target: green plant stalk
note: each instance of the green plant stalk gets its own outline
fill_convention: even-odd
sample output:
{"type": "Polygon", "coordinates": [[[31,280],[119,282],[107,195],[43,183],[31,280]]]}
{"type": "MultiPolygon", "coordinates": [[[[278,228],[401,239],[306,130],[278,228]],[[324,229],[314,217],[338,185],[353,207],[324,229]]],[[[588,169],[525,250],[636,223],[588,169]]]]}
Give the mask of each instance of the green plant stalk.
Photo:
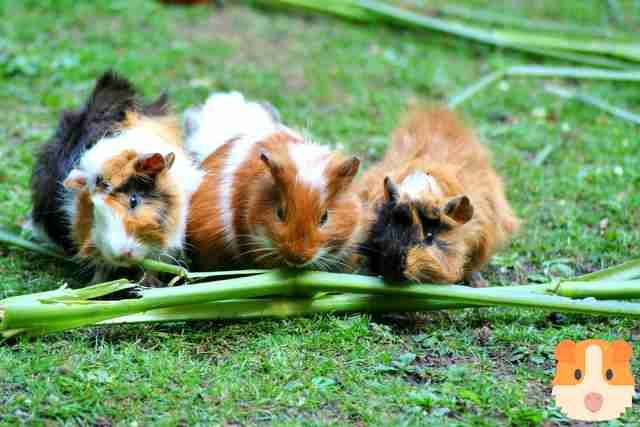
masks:
{"type": "Polygon", "coordinates": [[[98,324],[106,324],[204,320],[240,320],[260,318],[283,318],[305,316],[321,313],[377,313],[429,311],[447,309],[459,309],[479,306],[474,304],[466,304],[426,299],[402,298],[395,298],[391,299],[383,296],[341,294],[339,295],[329,295],[318,298],[266,298],[246,300],[230,300],[152,310],[132,315],[106,320],[98,324]]]}
{"type": "Polygon", "coordinates": [[[69,288],[65,285],[53,290],[30,294],[14,296],[0,300],[0,307],[16,303],[32,300],[37,300],[47,302],[51,302],[69,300],[87,300],[96,298],[111,294],[119,291],[136,287],[138,285],[130,282],[125,279],[119,279],[112,281],[106,282],[78,289],[73,289],[69,288]]]}
{"type": "Polygon", "coordinates": [[[616,33],[597,27],[590,27],[575,25],[569,25],[553,21],[545,20],[539,20],[509,16],[501,13],[476,9],[469,9],[455,5],[443,5],[437,9],[446,15],[453,16],[485,23],[496,23],[518,27],[529,30],[540,31],[550,31],[566,33],[580,34],[584,36],[592,35],[607,37],[624,38],[625,34],[616,33]]]}
{"type": "Polygon", "coordinates": [[[636,124],[640,124],[640,115],[631,112],[622,108],[614,106],[601,99],[585,94],[576,93],[575,91],[556,86],[548,86],[544,89],[548,92],[566,99],[572,99],[591,106],[606,112],[614,116],[636,124]]]}
{"type": "Polygon", "coordinates": [[[539,56],[560,59],[567,61],[591,66],[604,67],[623,70],[632,68],[634,65],[628,62],[608,57],[600,56],[592,54],[580,53],[571,51],[557,50],[546,48],[539,48],[527,46],[519,46],[518,49],[523,52],[531,53],[539,56]]]}
{"type": "MultiPolygon", "coordinates": [[[[305,316],[321,313],[368,313],[415,312],[486,307],[490,304],[452,301],[445,299],[432,299],[408,297],[389,298],[385,296],[360,294],[332,294],[318,298],[294,298],[290,297],[231,300],[158,309],[104,321],[98,324],[212,320],[245,320],[259,318],[281,318],[305,316]]],[[[601,292],[607,288],[598,283],[569,283],[561,286],[563,295],[569,297],[571,293],[574,298],[595,297],[604,299],[611,298],[616,292],[601,292]],[[594,295],[589,295],[585,289],[590,289],[594,295]]],[[[553,284],[543,284],[539,285],[522,285],[491,288],[500,292],[510,293],[515,292],[541,293],[552,292],[558,286],[553,284]]],[[[622,297],[630,291],[623,287],[622,297]]],[[[636,283],[633,292],[640,292],[636,283]]]]}
{"type": "MultiPolygon", "coordinates": [[[[388,286],[368,276],[348,276],[355,279],[364,279],[372,283],[359,283],[358,289],[353,289],[353,283],[346,285],[347,289],[356,291],[365,295],[326,295],[323,290],[336,288],[335,284],[327,283],[325,276],[322,283],[311,285],[308,280],[290,279],[305,292],[320,292],[321,297],[285,297],[250,299],[236,299],[170,306],[140,311],[104,319],[73,316],[53,318],[35,328],[25,324],[13,326],[0,331],[5,338],[21,334],[33,336],[97,324],[153,322],[199,320],[238,320],[265,317],[279,318],[324,313],[364,312],[371,313],[428,311],[446,309],[458,309],[496,305],[519,306],[526,308],[544,308],[558,311],[597,314],[621,315],[635,317],[640,316],[640,304],[617,302],[579,301],[544,294],[560,286],[555,284],[503,287],[476,289],[452,285],[422,285],[388,286]]],[[[627,297],[629,292],[638,295],[640,291],[640,280],[617,283],[623,287],[613,291],[597,282],[567,282],[562,292],[577,297],[596,295],[605,298],[616,296],[627,297]]],[[[292,294],[299,294],[301,290],[292,287],[282,290],[292,294]]],[[[184,285],[183,289],[188,293],[197,285],[184,285]]],[[[57,297],[44,302],[52,303],[60,301],[59,292],[57,297]]],[[[79,304],[83,302],[71,300],[69,304],[79,304]]],[[[338,287],[344,291],[345,285],[340,283],[338,287]]],[[[311,273],[301,273],[301,277],[311,273]]],[[[332,273],[312,273],[326,275],[332,273]]]]}
{"type": "MultiPolygon", "coordinates": [[[[186,269],[178,265],[170,264],[161,261],[150,259],[145,259],[139,264],[143,269],[154,272],[172,274],[175,276],[192,281],[216,277],[252,275],[267,272],[268,270],[253,269],[249,270],[239,270],[208,272],[190,272],[186,269]]],[[[0,242],[51,257],[73,263],[78,262],[74,257],[67,256],[58,249],[42,244],[37,243],[23,238],[7,230],[0,228],[0,242]]]]}
{"type": "Polygon", "coordinates": [[[472,85],[468,86],[459,93],[456,94],[449,98],[448,105],[452,110],[473,96],[498,80],[505,76],[505,71],[497,71],[483,77],[472,85]]]}
{"type": "Polygon", "coordinates": [[[552,77],[560,77],[580,79],[588,79],[617,81],[640,82],[640,71],[629,70],[621,71],[587,67],[578,68],[574,67],[560,67],[548,66],[526,65],[510,66],[505,69],[505,74],[512,76],[529,76],[552,77]]]}
{"type": "Polygon", "coordinates": [[[267,269],[247,269],[243,270],[228,270],[209,272],[188,272],[187,275],[188,279],[193,280],[199,280],[218,277],[239,276],[247,276],[265,273],[272,271],[267,269]]]}
{"type": "Polygon", "coordinates": [[[640,278],[640,258],[629,260],[621,264],[606,268],[605,269],[590,273],[577,277],[573,280],[582,281],[601,281],[608,280],[606,281],[614,280],[621,281],[640,278]]]}
{"type": "Polygon", "coordinates": [[[336,5],[336,1],[302,0],[254,0],[269,6],[294,7],[353,19],[371,24],[385,21],[389,23],[441,32],[501,47],[592,65],[605,66],[615,68],[626,68],[630,64],[606,59],[611,55],[636,62],[640,61],[640,46],[625,42],[602,42],[598,40],[582,40],[577,42],[562,38],[516,31],[494,30],[481,27],[474,27],[469,24],[416,14],[407,10],[373,0],[345,0],[336,5]],[[587,54],[592,52],[598,55],[587,54]]]}
{"type": "Polygon", "coordinates": [[[45,330],[63,330],[92,324],[108,319],[137,313],[153,309],[231,299],[248,298],[287,294],[290,290],[291,274],[283,271],[275,271],[270,273],[240,278],[168,288],[143,289],[138,292],[141,297],[114,301],[89,301],[85,299],[78,299],[73,291],[63,295],[64,290],[57,290],[55,295],[47,297],[28,295],[0,301],[0,331],[20,329],[45,330]]]}
{"type": "MultiPolygon", "coordinates": [[[[363,22],[369,22],[373,17],[365,11],[348,2],[341,0],[324,0],[321,4],[316,0],[297,0],[293,2],[285,0],[273,0],[270,2],[266,2],[268,6],[285,7],[296,7],[304,9],[308,11],[322,13],[328,13],[352,20],[363,22]]],[[[265,1],[256,0],[254,3],[265,3],[265,1]]]]}
{"type": "Polygon", "coordinates": [[[589,281],[568,281],[559,283],[557,288],[554,293],[569,298],[582,298],[611,299],[633,299],[640,298],[640,280],[624,280],[615,282],[589,281]]]}
{"type": "Polygon", "coordinates": [[[450,98],[448,103],[451,108],[455,108],[473,96],[486,88],[500,79],[509,76],[520,77],[524,76],[531,77],[553,77],[583,79],[606,80],[617,81],[640,82],[640,71],[615,71],[598,68],[593,68],[555,67],[531,65],[522,65],[520,66],[511,66],[504,69],[496,71],[485,76],[476,82],[470,85],[450,98]]]}
{"type": "Polygon", "coordinates": [[[175,276],[187,279],[189,278],[189,273],[187,269],[178,265],[170,264],[155,260],[151,259],[144,259],[139,265],[146,271],[152,271],[158,273],[165,273],[172,274],[175,276]]]}
{"type": "MultiPolygon", "coordinates": [[[[393,286],[386,284],[378,278],[335,273],[313,272],[304,272],[295,278],[296,288],[302,288],[306,291],[352,293],[383,295],[397,297],[428,298],[443,298],[453,301],[459,301],[465,303],[478,303],[505,306],[516,306],[530,308],[540,308],[558,311],[597,314],[617,315],[633,317],[640,317],[640,303],[576,300],[561,296],[522,292],[512,292],[498,291],[491,287],[479,289],[454,285],[429,285],[413,284],[398,286],[393,286]]],[[[631,298],[640,296],[640,281],[629,281],[635,285],[631,298]]],[[[613,282],[609,288],[618,285],[623,282],[613,282]]],[[[579,283],[575,283],[576,287],[580,287],[579,283]]]]}
{"type": "Polygon", "coordinates": [[[489,30],[457,22],[453,22],[433,17],[420,15],[391,5],[372,0],[351,0],[363,9],[376,15],[381,19],[394,23],[439,31],[490,44],[517,49],[522,46],[545,48],[593,53],[615,56],[636,62],[640,62],[640,45],[629,43],[604,42],[597,40],[585,40],[575,41],[557,37],[513,31],[501,30],[489,30]]]}
{"type": "Polygon", "coordinates": [[[22,238],[7,230],[0,228],[0,242],[1,242],[24,249],[61,260],[65,260],[70,259],[61,252],[47,246],[35,243],[31,241],[22,238]]]}
{"type": "Polygon", "coordinates": [[[640,304],[619,302],[579,301],[544,293],[555,292],[574,297],[589,297],[595,295],[601,298],[640,296],[640,280],[607,283],[605,287],[601,282],[564,282],[557,284],[483,288],[477,289],[453,285],[413,285],[391,286],[374,277],[329,273],[299,272],[276,272],[253,277],[171,288],[141,290],[141,299],[130,299],[115,301],[90,301],[82,298],[98,296],[135,286],[125,281],[117,281],[79,290],[61,289],[38,294],[13,297],[0,302],[0,334],[5,338],[19,334],[38,335],[101,323],[218,319],[241,319],[259,317],[281,317],[306,315],[321,312],[349,312],[420,311],[498,305],[548,309],[558,311],[640,317],[640,304]],[[335,295],[324,296],[328,291],[366,294],[358,298],[339,298],[335,295]],[[268,296],[279,293],[282,297],[256,300],[247,298],[268,296]],[[313,299],[296,295],[324,295],[313,299]]]}

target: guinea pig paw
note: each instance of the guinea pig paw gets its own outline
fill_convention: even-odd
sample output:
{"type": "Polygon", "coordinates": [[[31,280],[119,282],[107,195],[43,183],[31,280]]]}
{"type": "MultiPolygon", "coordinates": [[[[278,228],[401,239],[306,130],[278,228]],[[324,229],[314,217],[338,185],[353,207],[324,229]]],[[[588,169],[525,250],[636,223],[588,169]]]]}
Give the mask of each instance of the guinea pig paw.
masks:
{"type": "Polygon", "coordinates": [[[138,282],[141,287],[151,288],[155,288],[166,287],[165,283],[158,278],[154,273],[145,272],[142,277],[138,282]]]}
{"type": "Polygon", "coordinates": [[[489,285],[488,281],[484,278],[480,272],[473,272],[467,277],[466,281],[469,286],[475,288],[481,288],[488,287],[489,285]]]}

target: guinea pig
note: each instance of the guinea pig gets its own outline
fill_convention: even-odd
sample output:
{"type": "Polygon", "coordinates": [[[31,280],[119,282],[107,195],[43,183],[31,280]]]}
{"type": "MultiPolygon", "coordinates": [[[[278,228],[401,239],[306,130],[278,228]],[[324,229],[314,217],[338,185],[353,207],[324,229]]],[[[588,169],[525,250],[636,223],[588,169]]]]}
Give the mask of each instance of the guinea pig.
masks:
{"type": "Polygon", "coordinates": [[[632,400],[635,394],[635,383],[630,364],[633,353],[631,345],[623,340],[610,341],[591,339],[578,342],[563,340],[556,346],[555,355],[557,362],[552,391],[556,404],[566,416],[572,419],[591,422],[612,420],[621,416],[632,404],[632,400]]]}
{"type": "Polygon", "coordinates": [[[200,187],[193,197],[188,228],[188,244],[194,251],[192,259],[196,268],[205,269],[231,265],[328,269],[344,269],[351,264],[346,260],[354,254],[365,230],[361,212],[361,202],[351,186],[360,164],[357,157],[347,157],[324,146],[313,143],[280,123],[273,111],[263,104],[248,101],[238,92],[211,95],[203,107],[187,114],[187,145],[202,162],[206,175],[200,187]]]}
{"type": "Polygon", "coordinates": [[[414,111],[394,133],[392,144],[382,161],[364,174],[358,182],[359,194],[370,214],[368,238],[360,247],[371,272],[390,280],[435,283],[453,283],[465,281],[474,286],[483,286],[484,282],[478,271],[518,227],[518,221],[507,201],[502,182],[490,164],[488,152],[476,139],[472,132],[463,126],[453,113],[443,108],[429,111],[414,111]]]}
{"type": "Polygon", "coordinates": [[[32,218],[33,226],[66,251],[96,267],[94,281],[104,280],[112,268],[133,265],[148,257],[173,259],[183,248],[190,197],[202,180],[203,172],[184,150],[179,119],[168,111],[166,95],[149,104],[140,103],[134,88],[129,81],[110,71],[99,77],[86,104],[80,110],[64,112],[54,137],[45,144],[37,157],[31,181],[33,205],[32,218]]]}

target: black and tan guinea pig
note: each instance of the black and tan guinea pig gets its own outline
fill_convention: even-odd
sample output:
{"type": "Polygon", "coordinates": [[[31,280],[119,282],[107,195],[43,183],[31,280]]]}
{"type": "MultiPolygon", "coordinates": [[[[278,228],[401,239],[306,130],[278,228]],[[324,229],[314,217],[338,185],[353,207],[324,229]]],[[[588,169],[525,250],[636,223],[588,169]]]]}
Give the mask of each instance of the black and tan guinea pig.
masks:
{"type": "Polygon", "coordinates": [[[42,148],[36,160],[31,181],[33,207],[31,225],[37,236],[45,237],[64,249],[66,253],[87,261],[95,267],[94,281],[105,280],[112,268],[132,266],[145,258],[173,258],[182,251],[185,237],[188,208],[191,196],[201,182],[203,174],[183,148],[183,138],[178,117],[170,113],[165,95],[148,104],[142,103],[130,82],[110,70],[99,78],[86,104],[80,109],[63,113],[56,133],[42,148]]]}
{"type": "Polygon", "coordinates": [[[212,94],[204,105],[187,114],[187,145],[203,163],[206,175],[192,202],[188,231],[189,247],[194,249],[193,262],[199,270],[235,265],[267,267],[285,267],[341,270],[351,265],[347,260],[357,251],[357,243],[363,238],[364,224],[361,213],[361,202],[351,184],[359,168],[359,159],[345,156],[324,146],[312,142],[280,123],[272,110],[260,103],[248,101],[239,92],[212,94]]]}
{"type": "Polygon", "coordinates": [[[463,126],[455,114],[445,109],[414,110],[399,128],[394,131],[391,146],[382,161],[364,174],[358,182],[359,192],[369,213],[370,223],[368,238],[361,248],[371,272],[390,280],[432,283],[455,283],[465,281],[474,286],[485,285],[478,271],[518,228],[518,221],[507,201],[502,181],[491,166],[488,151],[477,140],[472,131],[463,126]]]}

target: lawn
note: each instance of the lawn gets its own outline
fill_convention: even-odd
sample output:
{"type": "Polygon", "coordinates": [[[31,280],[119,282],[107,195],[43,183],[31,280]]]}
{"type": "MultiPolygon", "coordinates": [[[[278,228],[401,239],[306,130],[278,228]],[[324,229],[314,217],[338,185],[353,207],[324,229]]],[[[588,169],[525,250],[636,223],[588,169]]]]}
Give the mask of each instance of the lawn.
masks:
{"type": "MultiPolygon", "coordinates": [[[[86,329],[0,346],[0,424],[187,425],[242,425],[260,423],[283,425],[499,425],[554,424],[566,422],[551,398],[551,379],[554,371],[553,348],[561,339],[629,339],[640,355],[640,325],[635,321],[508,309],[469,309],[407,316],[323,315],[308,318],[231,323],[183,323],[86,329]]],[[[130,77],[149,98],[166,89],[177,111],[204,100],[209,92],[236,89],[275,105],[287,123],[311,131],[318,139],[358,154],[369,164],[383,152],[390,132],[410,100],[442,101],[502,65],[560,63],[437,34],[361,25],[328,17],[276,12],[228,1],[223,11],[212,7],[174,8],[147,1],[0,0],[0,212],[4,223],[19,224],[30,208],[28,184],[35,151],[52,133],[60,110],[83,103],[96,76],[109,66],[130,77]]],[[[485,275],[493,284],[525,284],[587,272],[621,262],[640,253],[640,142],[639,127],[573,101],[558,98],[543,91],[543,79],[509,77],[467,101],[459,108],[494,154],[494,164],[507,183],[509,197],[523,222],[522,231],[486,269],[485,275]]],[[[73,269],[32,254],[0,245],[0,297],[52,289],[64,283],[79,285],[73,269]]],[[[617,24],[607,14],[605,1],[511,1],[465,0],[467,7],[491,7],[514,16],[549,19],[603,29],[617,24]]],[[[640,111],[637,84],[559,80],[554,82],[579,89],[621,107],[640,111]]],[[[624,10],[626,31],[640,33],[640,5],[630,0],[618,2],[624,10]]],[[[639,404],[619,421],[640,424],[639,404]]],[[[632,364],[639,379],[640,364],[632,364]]]]}

